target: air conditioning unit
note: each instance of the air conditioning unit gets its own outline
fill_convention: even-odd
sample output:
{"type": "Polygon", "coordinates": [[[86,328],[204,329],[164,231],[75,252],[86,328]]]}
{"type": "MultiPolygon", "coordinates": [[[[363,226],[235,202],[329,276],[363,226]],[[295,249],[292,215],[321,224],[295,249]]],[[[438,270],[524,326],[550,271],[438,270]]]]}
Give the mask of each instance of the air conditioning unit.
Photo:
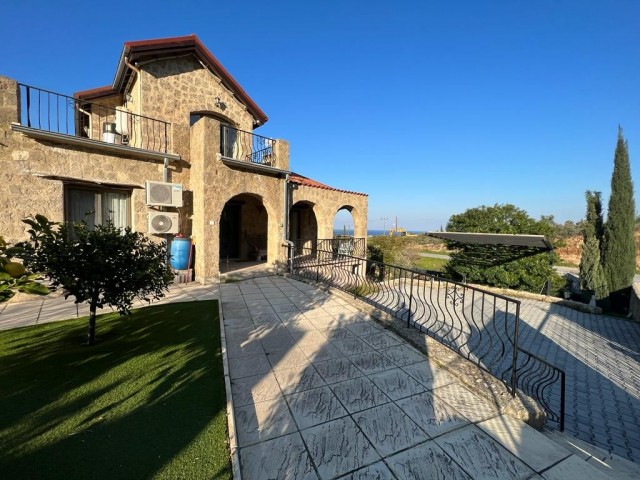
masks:
{"type": "Polygon", "coordinates": [[[179,214],[175,212],[154,212],[149,212],[149,216],[148,227],[149,233],[156,234],[174,234],[179,232],[179,214]]]}
{"type": "Polygon", "coordinates": [[[181,184],[151,181],[145,181],[146,199],[146,204],[149,206],[158,206],[181,207],[183,206],[182,194],[183,188],[181,184]]]}

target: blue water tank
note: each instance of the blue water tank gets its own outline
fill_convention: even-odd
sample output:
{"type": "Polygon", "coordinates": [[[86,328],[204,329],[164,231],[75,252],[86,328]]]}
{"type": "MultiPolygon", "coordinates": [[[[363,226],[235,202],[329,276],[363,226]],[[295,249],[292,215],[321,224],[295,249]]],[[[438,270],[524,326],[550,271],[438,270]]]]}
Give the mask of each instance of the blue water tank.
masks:
{"type": "Polygon", "coordinates": [[[171,243],[170,253],[171,255],[170,263],[173,268],[177,270],[184,270],[189,268],[189,257],[191,249],[191,239],[178,237],[173,239],[171,243]]]}

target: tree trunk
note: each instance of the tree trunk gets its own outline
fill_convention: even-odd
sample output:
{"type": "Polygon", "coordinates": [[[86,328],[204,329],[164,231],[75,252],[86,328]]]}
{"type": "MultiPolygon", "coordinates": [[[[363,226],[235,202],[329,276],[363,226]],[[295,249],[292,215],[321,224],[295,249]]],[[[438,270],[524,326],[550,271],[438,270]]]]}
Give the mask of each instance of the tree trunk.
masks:
{"type": "Polygon", "coordinates": [[[92,299],[90,306],[89,328],[88,333],[88,345],[94,345],[95,341],[95,335],[96,313],[96,301],[92,299]]]}

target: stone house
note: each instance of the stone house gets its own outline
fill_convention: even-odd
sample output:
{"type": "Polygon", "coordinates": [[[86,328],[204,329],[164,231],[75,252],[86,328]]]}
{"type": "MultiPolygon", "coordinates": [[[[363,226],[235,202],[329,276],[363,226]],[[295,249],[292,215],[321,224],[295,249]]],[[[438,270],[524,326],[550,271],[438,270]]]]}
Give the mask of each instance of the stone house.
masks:
{"type": "Polygon", "coordinates": [[[254,131],[268,120],[266,115],[195,35],[179,37],[125,43],[112,84],[68,96],[21,84],[13,79],[0,76],[0,233],[11,243],[26,238],[25,217],[39,213],[57,221],[85,220],[96,224],[107,221],[171,241],[176,232],[192,238],[195,248],[195,277],[201,281],[218,280],[223,262],[255,260],[274,266],[287,258],[286,239],[308,245],[333,236],[333,220],[337,210],[348,209],[354,218],[354,236],[366,239],[367,195],[336,189],[291,172],[288,141],[260,136],[254,131]]]}

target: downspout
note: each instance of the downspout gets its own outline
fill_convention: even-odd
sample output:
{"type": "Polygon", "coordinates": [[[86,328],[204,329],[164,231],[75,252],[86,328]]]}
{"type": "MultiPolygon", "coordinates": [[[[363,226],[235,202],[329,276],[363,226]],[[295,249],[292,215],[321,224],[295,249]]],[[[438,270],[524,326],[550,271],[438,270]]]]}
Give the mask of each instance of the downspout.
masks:
{"type": "Polygon", "coordinates": [[[284,215],[283,228],[284,226],[283,233],[283,240],[287,240],[289,236],[289,224],[290,204],[289,206],[290,200],[289,175],[288,172],[285,176],[284,191],[284,215]]]}
{"type": "Polygon", "coordinates": [[[141,70],[136,67],[129,62],[127,57],[124,57],[124,61],[125,65],[135,72],[136,72],[137,78],[138,99],[137,104],[137,114],[141,116],[141,70]]]}

